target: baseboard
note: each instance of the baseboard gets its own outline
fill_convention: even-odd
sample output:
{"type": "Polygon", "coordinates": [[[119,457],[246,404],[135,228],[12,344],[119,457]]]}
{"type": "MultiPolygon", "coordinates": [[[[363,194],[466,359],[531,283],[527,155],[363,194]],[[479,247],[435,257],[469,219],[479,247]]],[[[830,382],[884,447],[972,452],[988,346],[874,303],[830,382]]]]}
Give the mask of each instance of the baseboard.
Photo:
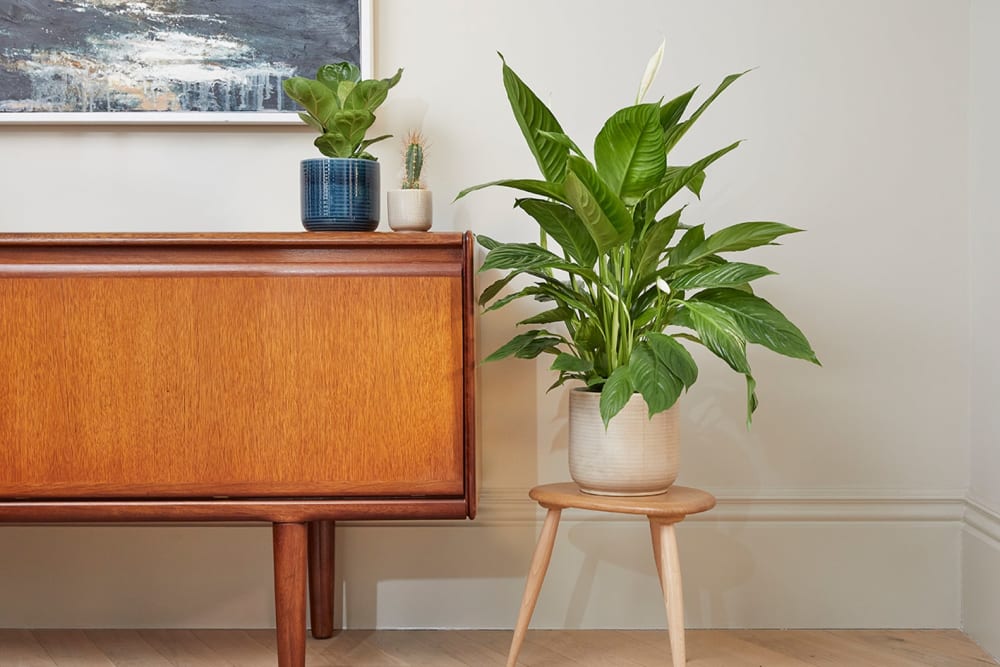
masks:
{"type": "Polygon", "coordinates": [[[982,647],[993,656],[1000,656],[1000,512],[971,498],[967,503],[963,533],[962,558],[962,611],[963,629],[982,647]]]}

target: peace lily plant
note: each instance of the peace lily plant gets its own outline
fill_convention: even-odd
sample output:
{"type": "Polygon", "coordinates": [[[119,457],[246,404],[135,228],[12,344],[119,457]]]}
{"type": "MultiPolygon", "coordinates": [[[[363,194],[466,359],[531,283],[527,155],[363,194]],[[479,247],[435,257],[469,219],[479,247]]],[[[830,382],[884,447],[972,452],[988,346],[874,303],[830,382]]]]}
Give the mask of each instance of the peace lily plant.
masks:
{"type": "Polygon", "coordinates": [[[782,355],[820,363],[803,333],[769,302],[755,293],[751,283],[774,272],[763,266],[730,259],[733,253],[773,243],[778,238],[801,230],[775,222],[744,222],[707,233],[703,224],[687,225],[680,220],[685,206],[670,203],[685,189],[700,197],[709,166],[739,146],[737,141],[688,165],[673,165],[669,154],[714,100],[744,73],[729,75],[703,103],[685,117],[697,87],[666,102],[642,102],[662,60],[663,44],[648,64],[634,105],[615,111],[595,138],[592,161],[564,132],[552,113],[506,63],[501,54],[503,81],[515,119],[540,169],[543,179],[505,179],[462,190],[457,199],[488,186],[505,186],[528,194],[514,204],[539,223],[540,243],[502,243],[479,234],[478,242],[489,251],[481,269],[507,272],[484,290],[479,301],[488,312],[525,297],[546,303],[551,307],[518,323],[529,328],[488,356],[487,362],[512,356],[531,360],[543,353],[555,355],[551,368],[559,374],[550,390],[572,380],[582,381],[591,391],[600,391],[600,414],[605,427],[637,391],[644,398],[650,417],[671,407],[697,379],[698,367],[681,340],[703,345],[747,380],[747,425],[757,405],[754,379],[746,353],[747,343],[760,344],[782,355]],[[531,285],[500,297],[503,288],[521,274],[533,278],[531,285]]]}

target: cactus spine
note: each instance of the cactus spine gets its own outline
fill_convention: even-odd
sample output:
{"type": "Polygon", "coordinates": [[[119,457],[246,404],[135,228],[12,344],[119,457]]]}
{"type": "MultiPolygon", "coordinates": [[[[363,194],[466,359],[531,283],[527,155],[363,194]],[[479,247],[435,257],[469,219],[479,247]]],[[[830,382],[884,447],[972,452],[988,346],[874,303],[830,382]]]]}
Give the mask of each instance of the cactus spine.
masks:
{"type": "Polygon", "coordinates": [[[408,136],[405,142],[404,158],[405,176],[401,185],[402,189],[421,189],[422,185],[420,180],[424,159],[424,139],[418,132],[411,132],[408,136]]]}

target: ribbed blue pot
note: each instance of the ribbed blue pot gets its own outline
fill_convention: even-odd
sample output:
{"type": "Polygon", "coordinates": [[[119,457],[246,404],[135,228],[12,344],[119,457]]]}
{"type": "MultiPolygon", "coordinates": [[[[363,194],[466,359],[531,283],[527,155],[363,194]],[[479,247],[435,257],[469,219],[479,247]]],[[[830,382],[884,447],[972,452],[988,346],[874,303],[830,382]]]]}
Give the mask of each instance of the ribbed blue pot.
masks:
{"type": "Polygon", "coordinates": [[[301,160],[301,203],[302,221],[305,228],[311,231],[373,231],[378,226],[380,210],[380,172],[378,162],[365,159],[321,157],[301,160]]]}

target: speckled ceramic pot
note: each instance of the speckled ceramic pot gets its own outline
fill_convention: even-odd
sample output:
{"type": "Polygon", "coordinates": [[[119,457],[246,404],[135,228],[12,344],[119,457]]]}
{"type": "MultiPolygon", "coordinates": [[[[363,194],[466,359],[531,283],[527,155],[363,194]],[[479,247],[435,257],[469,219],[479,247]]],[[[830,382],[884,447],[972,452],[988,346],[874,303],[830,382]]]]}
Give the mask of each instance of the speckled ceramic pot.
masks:
{"type": "Polygon", "coordinates": [[[379,163],[371,160],[321,157],[301,160],[301,209],[303,226],[310,231],[373,231],[379,225],[380,207],[380,174],[379,163]]]}
{"type": "Polygon", "coordinates": [[[570,392],[569,409],[569,460],[570,476],[584,492],[599,495],[628,496],[653,495],[665,492],[676,480],[679,464],[679,410],[676,404],[668,410],[648,418],[648,409],[640,394],[635,394],[620,413],[611,420],[606,431],[599,412],[600,394],[576,388],[570,392]]]}

